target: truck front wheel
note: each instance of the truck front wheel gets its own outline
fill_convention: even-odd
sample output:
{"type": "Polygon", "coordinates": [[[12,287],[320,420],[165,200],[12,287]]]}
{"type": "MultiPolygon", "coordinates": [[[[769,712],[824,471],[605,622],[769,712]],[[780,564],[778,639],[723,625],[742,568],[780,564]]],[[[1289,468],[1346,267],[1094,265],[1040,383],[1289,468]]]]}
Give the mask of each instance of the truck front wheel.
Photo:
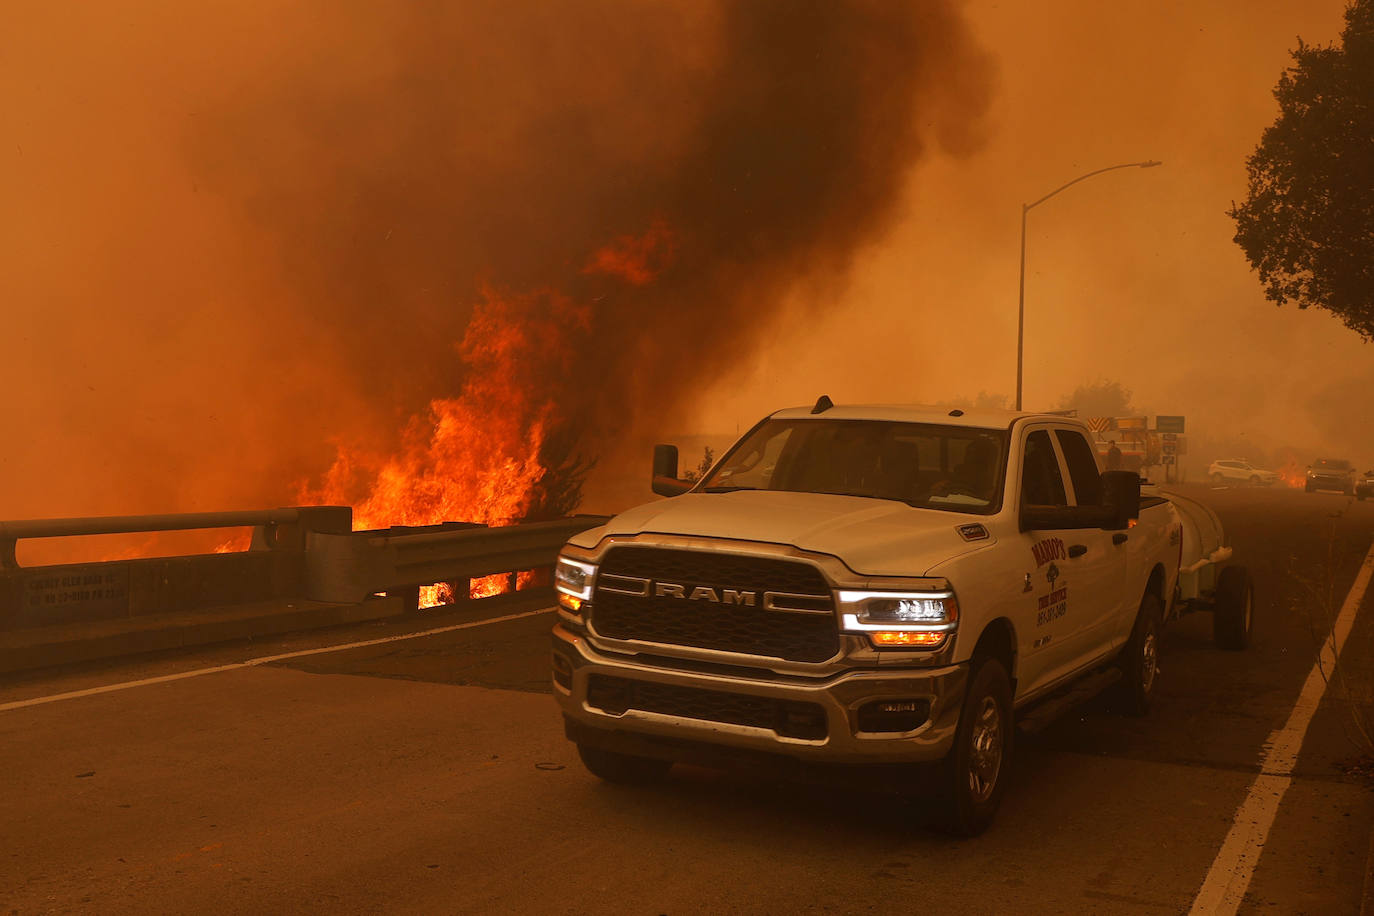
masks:
{"type": "Polygon", "coordinates": [[[1142,716],[1148,713],[1158,674],[1157,656],[1159,635],[1162,618],[1162,606],[1159,598],[1151,592],[1143,598],[1132,633],[1122,653],[1121,666],[1123,673],[1121,694],[1125,704],[1126,714],[1134,716],[1142,716]]]}
{"type": "Polygon", "coordinates": [[[643,784],[657,781],[666,775],[673,765],[670,761],[629,755],[579,743],[577,747],[579,755],[587,770],[602,780],[618,784],[643,784]]]}
{"type": "Polygon", "coordinates": [[[1012,694],[1009,676],[1001,662],[992,658],[975,658],[968,688],[962,707],[953,747],[943,762],[946,810],[945,826],[953,833],[963,836],[974,836],[982,833],[991,823],[1002,798],[1013,733],[1012,694]]]}

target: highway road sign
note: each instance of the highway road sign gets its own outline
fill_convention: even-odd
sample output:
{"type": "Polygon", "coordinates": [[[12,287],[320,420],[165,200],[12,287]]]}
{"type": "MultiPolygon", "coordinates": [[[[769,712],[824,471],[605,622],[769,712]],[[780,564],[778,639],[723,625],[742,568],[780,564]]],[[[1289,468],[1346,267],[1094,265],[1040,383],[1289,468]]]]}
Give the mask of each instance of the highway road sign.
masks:
{"type": "Polygon", "coordinates": [[[1185,430],[1185,417],[1172,415],[1158,415],[1156,418],[1156,430],[1162,433],[1183,433],[1185,430]]]}

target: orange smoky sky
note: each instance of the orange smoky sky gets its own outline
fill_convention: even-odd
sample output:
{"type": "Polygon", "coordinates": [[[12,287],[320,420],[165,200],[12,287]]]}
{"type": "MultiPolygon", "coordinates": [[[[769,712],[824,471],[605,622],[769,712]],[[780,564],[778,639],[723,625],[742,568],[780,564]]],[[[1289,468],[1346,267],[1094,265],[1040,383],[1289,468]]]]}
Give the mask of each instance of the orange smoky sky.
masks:
{"type": "Polygon", "coordinates": [[[1014,392],[1020,207],[1092,169],[1150,158],[1164,161],[1160,168],[1119,170],[1089,179],[1029,212],[1027,237],[1025,405],[1048,409],[1084,381],[1120,380],[1143,412],[1187,415],[1190,433],[1253,447],[1257,458],[1286,445],[1311,458],[1324,449],[1374,464],[1374,437],[1355,406],[1374,381],[1371,349],[1326,312],[1273,306],[1232,239],[1234,224],[1225,211],[1246,193],[1245,159],[1278,112],[1271,92],[1299,39],[1322,44],[1338,39],[1344,2],[1093,2],[1054,0],[1044,3],[969,3],[973,32],[998,62],[989,141],[967,159],[928,159],[913,170],[904,195],[900,223],[856,262],[851,285],[826,314],[785,324],[740,379],[718,387],[705,398],[704,427],[730,431],[780,402],[807,403],[823,390],[839,401],[926,401],[1014,392]]]}
{"type": "Polygon", "coordinates": [[[1018,208],[1087,169],[1153,157],[1166,166],[1093,178],[1032,212],[1028,239],[1026,404],[1049,407],[1081,381],[1120,379],[1141,407],[1256,441],[1374,451],[1374,440],[1345,419],[1342,392],[1369,377],[1365,347],[1327,314],[1269,306],[1236,247],[1225,209],[1244,193],[1244,159],[1276,112],[1271,90],[1299,35],[1313,43],[1337,37],[1343,3],[922,3],[901,14],[878,2],[813,5],[819,19],[767,20],[763,4],[648,2],[406,4],[269,0],[28,4],[9,13],[0,70],[8,123],[0,148],[0,298],[6,310],[0,369],[5,389],[0,518],[283,505],[330,467],[340,440],[391,444],[430,400],[462,390],[458,345],[485,287],[521,294],[554,289],[606,314],[601,347],[560,392],[584,407],[592,454],[678,431],[732,431],[771,409],[828,393],[838,401],[924,401],[1014,389],[1018,208]],[[650,236],[662,224],[672,235],[672,264],[616,286],[591,267],[605,246],[650,236]]]}

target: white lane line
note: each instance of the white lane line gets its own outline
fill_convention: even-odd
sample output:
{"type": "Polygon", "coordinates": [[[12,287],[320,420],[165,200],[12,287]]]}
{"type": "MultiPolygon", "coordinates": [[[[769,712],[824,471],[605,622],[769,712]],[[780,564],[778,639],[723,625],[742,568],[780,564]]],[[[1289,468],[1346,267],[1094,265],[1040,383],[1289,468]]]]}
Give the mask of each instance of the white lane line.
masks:
{"type": "Polygon", "coordinates": [[[1325,692],[1328,680],[1335,676],[1336,666],[1374,572],[1374,546],[1371,546],[1315,663],[1284,726],[1269,736],[1261,763],[1261,772],[1251,786],[1192,906],[1189,916],[1231,916],[1236,913],[1248,887],[1281,802],[1292,781],[1291,777],[1307,730],[1325,692]]]}
{"type": "Polygon", "coordinates": [[[240,662],[107,685],[0,704],[0,712],[108,693],[262,665],[280,661],[413,639],[530,617],[554,612],[554,607],[535,610],[430,629],[422,631],[260,657],[240,662]]]}

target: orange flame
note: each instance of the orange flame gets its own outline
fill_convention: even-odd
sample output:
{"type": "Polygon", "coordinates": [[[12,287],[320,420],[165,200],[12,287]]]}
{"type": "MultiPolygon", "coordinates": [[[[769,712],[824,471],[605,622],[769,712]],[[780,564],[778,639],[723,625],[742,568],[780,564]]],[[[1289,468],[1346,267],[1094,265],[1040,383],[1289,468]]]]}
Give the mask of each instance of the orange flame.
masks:
{"type": "Polygon", "coordinates": [[[227,539],[214,548],[214,553],[226,553],[247,551],[251,545],[252,537],[251,532],[244,532],[227,539]]]}
{"type": "Polygon", "coordinates": [[[661,271],[669,265],[676,251],[676,241],[667,224],[661,220],[655,220],[643,236],[623,236],[596,252],[582,271],[586,274],[602,274],[617,277],[634,286],[643,286],[653,281],[661,271]]]}
{"type": "Polygon", "coordinates": [[[499,526],[519,521],[532,509],[539,484],[548,471],[539,458],[547,436],[562,422],[553,394],[532,389],[527,366],[572,362],[567,337],[585,328],[588,314],[560,296],[545,294],[519,299],[498,297],[492,290],[484,290],[485,298],[474,313],[459,351],[469,371],[459,396],[433,399],[427,412],[409,420],[397,454],[381,456],[340,444],[336,460],[319,485],[301,487],[300,498],[306,502],[354,504],[354,529],[433,524],[455,519],[499,526]],[[540,310],[549,318],[543,327],[529,320],[540,310]]]}
{"type": "MultiPolygon", "coordinates": [[[[297,495],[303,504],[353,504],[355,530],[460,520],[490,525],[514,524],[538,510],[542,484],[550,470],[542,461],[543,448],[550,437],[568,431],[550,380],[572,379],[576,370],[577,340],[590,330],[591,311],[557,292],[543,291],[522,296],[502,295],[486,286],[457,350],[467,372],[458,396],[434,398],[425,412],[410,419],[396,453],[382,456],[355,445],[339,444],[336,460],[317,485],[302,484],[297,495]]],[[[656,220],[642,236],[623,236],[595,253],[582,272],[614,276],[635,287],[650,283],[672,259],[675,243],[667,224],[656,220]]],[[[472,580],[470,597],[483,597],[511,590],[510,575],[501,574],[472,580]]],[[[420,606],[433,606],[453,600],[451,587],[440,583],[423,588],[420,606]]],[[[537,581],[533,576],[517,581],[518,588],[537,581]]]]}
{"type": "Polygon", "coordinates": [[[432,585],[422,586],[419,591],[419,608],[424,609],[452,603],[454,599],[454,591],[451,585],[447,583],[437,583],[432,585]]]}
{"type": "Polygon", "coordinates": [[[471,580],[471,592],[470,597],[475,598],[489,597],[509,592],[510,574],[495,574],[471,580]]]}
{"type": "Polygon", "coordinates": [[[1297,465],[1296,461],[1291,461],[1277,471],[1279,479],[1282,483],[1291,488],[1304,488],[1306,484],[1306,477],[1305,470],[1297,465]]]}

